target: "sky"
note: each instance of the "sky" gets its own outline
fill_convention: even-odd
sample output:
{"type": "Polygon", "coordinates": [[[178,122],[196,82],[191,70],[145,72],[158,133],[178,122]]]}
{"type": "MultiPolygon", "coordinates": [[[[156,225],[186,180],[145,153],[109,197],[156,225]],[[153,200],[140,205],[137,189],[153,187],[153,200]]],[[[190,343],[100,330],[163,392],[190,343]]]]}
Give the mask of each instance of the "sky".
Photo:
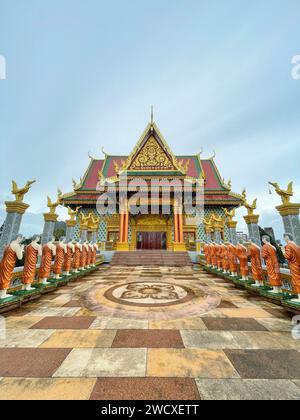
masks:
{"type": "MultiPolygon", "coordinates": [[[[11,180],[15,179],[20,185],[31,179],[37,180],[26,197],[30,207],[23,219],[22,233],[28,235],[42,231],[47,194],[54,198],[58,186],[64,193],[72,190],[72,178],[80,179],[89,163],[88,152],[98,158],[102,157],[101,147],[109,154],[130,154],[150,118],[150,105],[154,105],[156,123],[175,154],[195,154],[204,149],[203,157],[209,157],[216,151],[216,163],[225,179],[232,179],[233,191],[240,192],[246,187],[250,201],[257,197],[261,226],[274,226],[277,236],[282,236],[282,221],[275,208],[280,202],[279,196],[269,194],[268,181],[277,181],[283,188],[293,179],[295,191],[294,201],[300,201],[300,173],[299,169],[300,143],[300,81],[292,77],[293,57],[300,54],[300,0],[271,0],[265,1],[223,0],[109,0],[0,0],[0,55],[6,60],[6,79],[0,81],[0,225],[5,218],[4,201],[11,199],[11,180]]],[[[239,230],[246,231],[245,209],[238,209],[239,230]]],[[[66,217],[66,209],[59,209],[61,221],[66,217]]]]}

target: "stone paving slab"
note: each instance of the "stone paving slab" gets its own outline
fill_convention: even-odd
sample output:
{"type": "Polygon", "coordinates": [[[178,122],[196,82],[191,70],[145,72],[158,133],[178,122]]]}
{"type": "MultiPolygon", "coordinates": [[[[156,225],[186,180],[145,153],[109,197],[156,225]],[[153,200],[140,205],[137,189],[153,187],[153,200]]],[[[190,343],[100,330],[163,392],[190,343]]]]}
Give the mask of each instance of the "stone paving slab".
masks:
{"type": "Polygon", "coordinates": [[[197,379],[197,384],[201,399],[206,400],[300,400],[300,390],[293,382],[286,380],[263,380],[227,379],[223,380],[197,379]]]}
{"type": "Polygon", "coordinates": [[[192,400],[199,399],[288,399],[299,400],[300,386],[300,341],[292,337],[292,318],[284,309],[237,289],[230,283],[221,281],[198,270],[163,267],[118,269],[106,268],[43,296],[39,299],[4,315],[0,331],[0,399],[143,399],[147,400],[164,399],[192,400]],[[113,302],[106,297],[106,291],[122,284],[122,290],[113,302]],[[131,289],[126,287],[134,282],[140,286],[131,289]],[[132,300],[129,306],[124,303],[127,297],[132,300]],[[178,301],[187,294],[188,300],[178,301]],[[149,286],[150,279],[157,287],[149,286]]]}

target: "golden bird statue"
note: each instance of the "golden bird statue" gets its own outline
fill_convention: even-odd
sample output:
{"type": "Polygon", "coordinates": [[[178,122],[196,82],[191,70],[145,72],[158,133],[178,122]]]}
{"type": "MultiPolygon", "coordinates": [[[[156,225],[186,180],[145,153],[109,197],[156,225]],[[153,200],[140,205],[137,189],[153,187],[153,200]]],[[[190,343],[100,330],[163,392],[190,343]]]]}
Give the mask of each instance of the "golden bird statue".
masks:
{"type": "Polygon", "coordinates": [[[278,183],[274,183],[270,182],[268,183],[275,188],[275,191],[281,198],[283,205],[287,205],[290,204],[291,196],[292,198],[294,194],[293,189],[293,182],[290,182],[286,190],[281,189],[278,183]]]}
{"type": "Polygon", "coordinates": [[[16,202],[22,203],[25,195],[28,192],[32,185],[33,184],[37,181],[35,180],[29,181],[28,180],[26,184],[23,188],[19,188],[16,182],[13,179],[12,184],[12,189],[11,191],[13,195],[15,195],[16,202]]]}

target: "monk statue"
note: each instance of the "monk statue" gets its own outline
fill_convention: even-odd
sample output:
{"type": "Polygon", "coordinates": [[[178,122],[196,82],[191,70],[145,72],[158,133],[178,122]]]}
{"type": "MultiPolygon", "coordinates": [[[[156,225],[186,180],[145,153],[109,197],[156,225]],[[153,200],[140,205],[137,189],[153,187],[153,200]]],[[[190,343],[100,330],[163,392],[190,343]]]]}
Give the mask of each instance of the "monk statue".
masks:
{"type": "Polygon", "coordinates": [[[56,255],[55,259],[53,272],[54,274],[54,278],[58,280],[61,279],[61,275],[63,267],[65,254],[67,251],[67,246],[65,242],[65,238],[61,237],[56,247],[56,255]]]}
{"type": "Polygon", "coordinates": [[[71,210],[73,209],[70,207],[68,207],[68,214],[70,218],[71,221],[75,221],[75,220],[80,208],[82,208],[82,206],[77,206],[75,210],[71,210]]]}
{"type": "Polygon", "coordinates": [[[72,241],[69,241],[66,245],[66,251],[64,257],[64,267],[63,265],[64,274],[65,276],[69,276],[72,274],[70,273],[72,266],[72,258],[75,251],[75,247],[72,241]]]}
{"type": "Polygon", "coordinates": [[[39,273],[40,282],[45,285],[50,284],[47,280],[50,276],[51,271],[52,257],[56,255],[56,247],[54,244],[55,238],[53,237],[49,242],[43,245],[42,250],[42,256],[40,268],[39,273]]]}
{"type": "Polygon", "coordinates": [[[254,286],[259,287],[263,286],[264,284],[263,279],[264,281],[261,259],[261,248],[252,241],[250,241],[247,245],[248,250],[248,254],[251,260],[251,267],[252,277],[255,282],[254,286]]]}
{"type": "Polygon", "coordinates": [[[229,251],[228,247],[229,243],[227,242],[225,242],[222,246],[221,244],[222,252],[222,265],[224,274],[229,274],[230,270],[229,272],[230,265],[229,260],[229,251]]]}
{"type": "Polygon", "coordinates": [[[211,251],[212,265],[213,269],[217,269],[218,268],[218,264],[217,247],[219,245],[214,242],[210,245],[211,251]]]}
{"type": "Polygon", "coordinates": [[[88,250],[87,241],[83,240],[81,241],[82,249],[80,259],[80,268],[78,269],[82,270],[80,271],[85,270],[87,261],[87,254],[88,250]]]}
{"type": "Polygon", "coordinates": [[[210,265],[209,258],[210,260],[209,255],[209,247],[208,243],[204,243],[203,247],[203,251],[206,263],[206,266],[209,267],[210,265]]]}
{"type": "Polygon", "coordinates": [[[238,268],[237,251],[236,247],[233,243],[229,243],[228,248],[229,264],[230,276],[233,277],[238,277],[238,268]]]}
{"type": "Polygon", "coordinates": [[[23,275],[22,280],[23,286],[22,290],[29,291],[36,290],[30,286],[35,281],[36,267],[38,260],[38,258],[42,256],[42,247],[39,242],[40,242],[41,238],[39,235],[35,235],[32,239],[31,243],[25,247],[25,259],[23,275]]]}
{"type": "Polygon", "coordinates": [[[282,285],[280,273],[280,267],[277,256],[276,249],[273,245],[271,245],[269,236],[263,236],[262,240],[264,244],[262,248],[262,256],[264,259],[266,264],[269,283],[273,288],[271,292],[276,294],[281,293],[281,289],[282,285]]]}
{"type": "Polygon", "coordinates": [[[73,241],[74,248],[74,252],[72,266],[74,273],[78,273],[79,272],[80,262],[81,258],[82,246],[79,242],[75,241],[73,241]]]}
{"type": "Polygon", "coordinates": [[[236,255],[239,261],[240,265],[240,274],[242,278],[243,281],[247,281],[248,279],[249,274],[248,261],[248,253],[247,249],[243,244],[239,243],[236,247],[236,255]]]}
{"type": "Polygon", "coordinates": [[[287,205],[290,204],[291,196],[292,198],[294,194],[293,191],[293,182],[290,182],[286,190],[284,190],[280,188],[278,183],[269,182],[269,184],[275,188],[275,192],[281,197],[282,203],[283,205],[287,205]]]}
{"type": "Polygon", "coordinates": [[[291,277],[293,292],[298,295],[298,299],[293,299],[296,303],[300,303],[300,248],[293,240],[292,235],[285,233],[284,238],[287,244],[285,247],[285,257],[289,264],[290,269],[291,273],[291,277]]]}
{"type": "Polygon", "coordinates": [[[0,300],[13,297],[7,293],[8,288],[9,289],[17,259],[17,257],[20,261],[23,257],[24,249],[24,245],[22,245],[23,237],[20,235],[16,235],[13,239],[11,243],[5,248],[4,252],[3,257],[0,263],[0,300]]]}
{"type": "Polygon", "coordinates": [[[37,181],[33,180],[31,181],[27,181],[26,185],[22,188],[19,188],[16,182],[13,179],[12,184],[12,194],[15,195],[15,201],[19,203],[23,203],[23,201],[25,194],[27,194],[32,185],[33,184],[37,181]]]}
{"type": "Polygon", "coordinates": [[[97,242],[93,242],[92,244],[93,248],[92,259],[92,266],[95,267],[96,265],[97,253],[99,249],[98,246],[97,242]]]}
{"type": "Polygon", "coordinates": [[[88,242],[87,245],[88,245],[87,258],[87,268],[90,268],[92,261],[93,246],[91,242],[88,242]]]}

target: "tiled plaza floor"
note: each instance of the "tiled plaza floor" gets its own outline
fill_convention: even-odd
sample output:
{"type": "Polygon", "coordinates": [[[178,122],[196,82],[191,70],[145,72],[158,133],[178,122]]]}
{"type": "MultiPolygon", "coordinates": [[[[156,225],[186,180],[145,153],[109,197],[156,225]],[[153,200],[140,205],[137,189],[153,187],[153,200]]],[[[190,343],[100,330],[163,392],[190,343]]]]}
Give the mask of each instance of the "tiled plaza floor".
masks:
{"type": "Polygon", "coordinates": [[[275,305],[253,297],[226,282],[190,268],[103,268],[78,282],[72,283],[39,300],[5,315],[6,332],[0,339],[0,399],[191,399],[300,399],[300,341],[292,338],[292,319],[286,312],[275,305]]]}

